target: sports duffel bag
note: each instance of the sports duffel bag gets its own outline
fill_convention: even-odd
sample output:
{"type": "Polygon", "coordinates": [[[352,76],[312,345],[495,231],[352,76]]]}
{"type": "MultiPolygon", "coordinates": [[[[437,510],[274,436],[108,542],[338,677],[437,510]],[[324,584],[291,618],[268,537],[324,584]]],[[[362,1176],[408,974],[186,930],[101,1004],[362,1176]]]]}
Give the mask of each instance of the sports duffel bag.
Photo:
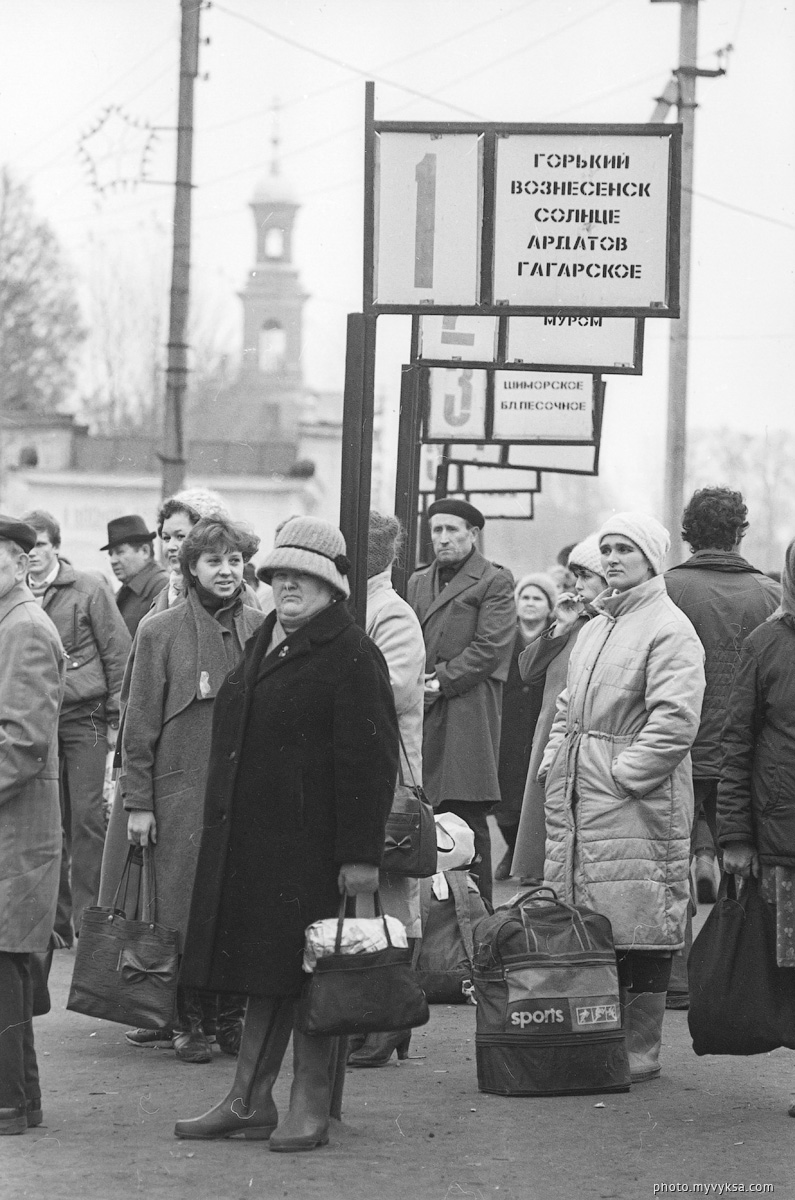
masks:
{"type": "Polygon", "coordinates": [[[631,1082],[620,1009],[618,975],[610,921],[592,910],[560,902],[552,888],[535,888],[480,920],[474,928],[474,983],[477,1008],[476,1057],[479,1090],[502,1095],[556,1095],[628,1091],[631,1082]]]}

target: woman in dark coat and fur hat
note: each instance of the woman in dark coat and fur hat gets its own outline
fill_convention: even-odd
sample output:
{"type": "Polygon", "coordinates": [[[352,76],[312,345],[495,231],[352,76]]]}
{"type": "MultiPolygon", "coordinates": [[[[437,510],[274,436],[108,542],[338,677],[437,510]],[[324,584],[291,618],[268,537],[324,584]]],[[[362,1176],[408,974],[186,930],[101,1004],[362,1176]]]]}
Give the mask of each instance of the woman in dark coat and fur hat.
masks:
{"type": "Polygon", "coordinates": [[[327,1142],[331,1094],[330,1065],[335,1039],[293,1031],[294,1071],[289,1113],[279,1122],[272,1094],[293,1025],[293,1003],[301,991],[304,930],[312,922],[337,915],[341,895],[371,894],[377,889],[386,820],[392,804],[398,761],[397,721],[387,665],[373,641],[356,625],[344,601],[349,594],[344,538],[336,527],[313,517],[295,517],[283,525],[259,572],[273,587],[275,607],[221,688],[216,703],[203,832],[182,971],[183,984],[249,996],[235,1079],[230,1093],[203,1117],[176,1122],[175,1135],[188,1138],[269,1138],[272,1151],[310,1150],[327,1142]]]}

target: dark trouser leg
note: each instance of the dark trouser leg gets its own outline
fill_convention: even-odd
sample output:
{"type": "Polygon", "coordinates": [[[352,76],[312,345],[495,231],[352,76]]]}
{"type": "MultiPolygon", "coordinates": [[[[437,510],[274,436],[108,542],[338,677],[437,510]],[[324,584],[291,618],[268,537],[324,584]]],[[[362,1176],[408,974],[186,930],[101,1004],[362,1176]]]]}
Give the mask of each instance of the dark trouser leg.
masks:
{"type": "Polygon", "coordinates": [[[460,817],[468,824],[474,833],[475,851],[475,861],[470,868],[470,872],[476,880],[483,898],[491,904],[493,887],[491,856],[491,841],[487,818],[492,806],[488,803],[448,800],[438,804],[437,813],[451,812],[460,817]]]}
{"type": "Polygon", "coordinates": [[[0,952],[0,1109],[16,1109],[25,1110],[27,1099],[25,1082],[26,1067],[35,1064],[32,1034],[32,994],[27,966],[27,955],[0,952]],[[26,997],[29,1007],[26,1012],[26,997]],[[25,982],[27,976],[27,998],[25,982]]]}
{"type": "MultiPolygon", "coordinates": [[[[722,869],[722,853],[718,845],[717,834],[717,803],[718,779],[693,779],[694,791],[694,837],[699,817],[703,815],[711,833],[719,864],[722,869]]],[[[695,853],[696,848],[694,840],[691,844],[691,855],[695,853]]]]}
{"type": "MultiPolygon", "coordinates": [[[[69,814],[65,829],[71,863],[69,875],[74,926],[78,934],[84,908],[97,903],[105,830],[102,805],[105,764],[108,750],[103,706],[98,701],[62,715],[59,724],[59,749],[62,761],[62,811],[69,814]]],[[[56,929],[65,936],[57,923],[56,929]]]]}

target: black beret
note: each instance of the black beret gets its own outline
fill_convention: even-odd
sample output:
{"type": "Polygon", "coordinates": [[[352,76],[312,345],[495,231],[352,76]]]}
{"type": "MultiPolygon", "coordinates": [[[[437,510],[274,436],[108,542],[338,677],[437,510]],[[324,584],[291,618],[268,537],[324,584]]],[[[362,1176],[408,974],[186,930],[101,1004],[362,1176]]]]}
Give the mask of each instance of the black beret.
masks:
{"type": "Polygon", "coordinates": [[[35,545],[38,535],[36,530],[28,524],[17,519],[0,514],[0,538],[14,542],[25,552],[29,553],[35,545]]]}
{"type": "Polygon", "coordinates": [[[430,518],[438,514],[447,514],[459,517],[478,529],[483,529],[485,522],[485,516],[474,506],[466,501],[454,498],[436,500],[428,509],[428,517],[430,518]]]}

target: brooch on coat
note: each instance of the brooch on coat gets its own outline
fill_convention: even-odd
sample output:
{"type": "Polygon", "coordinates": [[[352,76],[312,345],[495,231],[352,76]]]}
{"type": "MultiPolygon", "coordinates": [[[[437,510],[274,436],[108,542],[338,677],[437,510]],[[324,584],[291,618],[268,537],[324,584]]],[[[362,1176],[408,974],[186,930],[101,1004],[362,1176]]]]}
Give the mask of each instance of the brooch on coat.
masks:
{"type": "Polygon", "coordinates": [[[285,645],[279,652],[278,657],[283,659],[289,652],[289,646],[285,645]]]}

